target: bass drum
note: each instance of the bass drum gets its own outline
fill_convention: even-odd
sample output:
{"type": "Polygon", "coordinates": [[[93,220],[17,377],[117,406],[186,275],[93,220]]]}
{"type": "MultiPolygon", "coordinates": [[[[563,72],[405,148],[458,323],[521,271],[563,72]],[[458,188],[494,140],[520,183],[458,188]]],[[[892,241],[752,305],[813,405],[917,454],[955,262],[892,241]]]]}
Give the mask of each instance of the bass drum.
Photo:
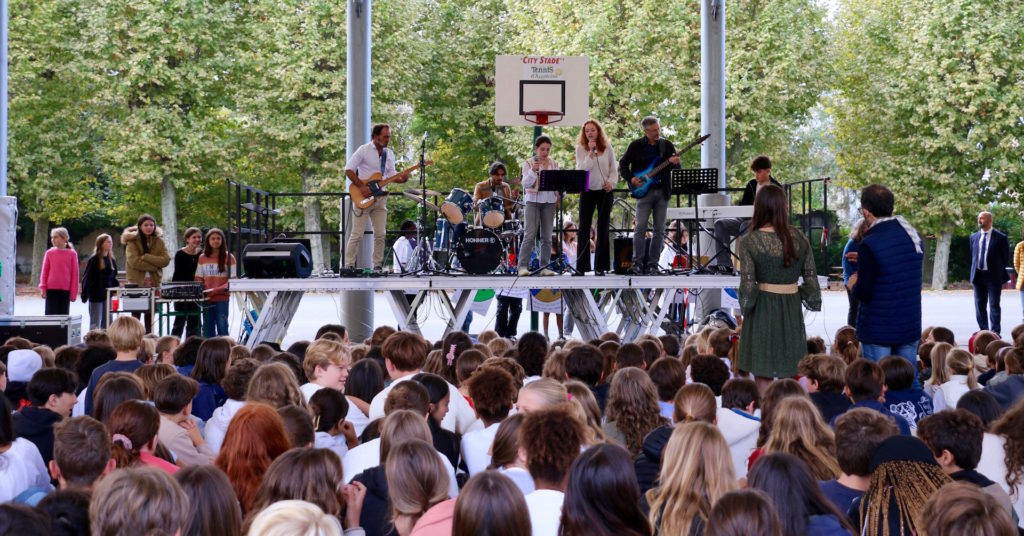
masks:
{"type": "Polygon", "coordinates": [[[456,256],[462,266],[468,273],[477,275],[492,273],[500,266],[504,253],[504,247],[498,235],[488,229],[480,228],[474,228],[466,231],[456,242],[456,256]]]}

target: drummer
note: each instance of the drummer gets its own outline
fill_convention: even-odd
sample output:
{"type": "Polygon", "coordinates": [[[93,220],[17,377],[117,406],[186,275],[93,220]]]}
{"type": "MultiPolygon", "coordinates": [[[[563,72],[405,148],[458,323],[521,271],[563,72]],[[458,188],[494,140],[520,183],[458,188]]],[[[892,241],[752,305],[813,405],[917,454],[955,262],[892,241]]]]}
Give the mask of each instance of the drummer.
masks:
{"type": "MultiPolygon", "coordinates": [[[[474,190],[473,199],[474,206],[477,206],[479,202],[495,194],[504,198],[503,201],[505,216],[506,219],[511,219],[514,208],[514,196],[518,195],[518,190],[512,191],[508,183],[504,183],[507,173],[506,167],[501,161],[496,161],[489,167],[489,179],[477,183],[474,190]]],[[[480,217],[479,210],[476,217],[476,224],[480,225],[480,217]]]]}

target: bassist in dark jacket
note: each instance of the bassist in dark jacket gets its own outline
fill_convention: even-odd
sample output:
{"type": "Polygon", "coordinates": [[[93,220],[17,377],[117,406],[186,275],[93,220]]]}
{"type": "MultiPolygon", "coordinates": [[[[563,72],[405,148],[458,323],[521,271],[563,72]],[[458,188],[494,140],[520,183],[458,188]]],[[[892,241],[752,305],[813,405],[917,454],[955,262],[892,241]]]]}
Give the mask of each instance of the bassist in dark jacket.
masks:
{"type": "Polygon", "coordinates": [[[658,119],[652,116],[647,116],[640,122],[645,136],[630,143],[619,162],[619,174],[634,188],[640,187],[645,183],[637,175],[668,159],[671,165],[664,168],[653,178],[661,182],[652,186],[645,195],[637,200],[636,213],[636,222],[633,238],[633,254],[631,272],[635,274],[658,271],[657,264],[663,247],[666,217],[671,188],[669,177],[670,169],[679,169],[679,157],[675,155],[675,148],[671,142],[660,137],[660,125],[658,119]],[[645,240],[648,227],[648,220],[653,213],[653,236],[651,242],[650,251],[645,251],[645,240]]]}

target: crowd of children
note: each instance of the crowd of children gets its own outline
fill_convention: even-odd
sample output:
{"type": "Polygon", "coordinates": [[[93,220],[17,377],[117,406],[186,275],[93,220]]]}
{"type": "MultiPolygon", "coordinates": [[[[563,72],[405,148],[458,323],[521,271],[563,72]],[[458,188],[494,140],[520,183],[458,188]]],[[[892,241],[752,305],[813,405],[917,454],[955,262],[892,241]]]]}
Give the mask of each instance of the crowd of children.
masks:
{"type": "Polygon", "coordinates": [[[0,352],[0,534],[363,535],[765,535],[1013,535],[1024,526],[1024,324],[1014,329],[1012,342],[981,331],[962,347],[944,327],[925,329],[915,363],[894,355],[877,362],[864,359],[854,330],[845,326],[836,333],[831,349],[813,338],[794,378],[775,379],[763,389],[737,365],[738,334],[727,328],[708,329],[681,339],[670,334],[623,343],[611,332],[594,341],[568,340],[553,344],[534,331],[513,342],[489,331],[474,338],[456,331],[433,344],[413,333],[380,326],[368,340],[353,344],[343,326],[325,325],[314,338],[283,350],[271,343],[248,348],[224,337],[152,338],[138,319],[121,315],[107,329],[89,331],[83,345],[51,349],[21,338],[8,339],[0,352]]]}

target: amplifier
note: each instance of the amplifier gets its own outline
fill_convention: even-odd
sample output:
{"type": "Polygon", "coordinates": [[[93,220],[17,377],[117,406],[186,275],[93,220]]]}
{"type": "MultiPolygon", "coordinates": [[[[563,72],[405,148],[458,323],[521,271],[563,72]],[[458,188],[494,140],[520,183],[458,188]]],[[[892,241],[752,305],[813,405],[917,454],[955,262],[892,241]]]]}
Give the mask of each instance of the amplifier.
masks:
{"type": "MultiPolygon", "coordinates": [[[[618,275],[623,275],[627,274],[632,266],[633,248],[633,241],[632,237],[615,237],[613,241],[613,272],[618,275]]],[[[646,238],[645,243],[645,247],[648,252],[650,248],[651,238],[646,238]]],[[[653,262],[657,263],[658,259],[653,259],[653,262]]]]}
{"type": "Polygon", "coordinates": [[[151,310],[151,302],[153,295],[153,288],[147,287],[139,287],[133,288],[127,287],[120,290],[120,299],[118,311],[139,312],[147,312],[151,310]]]}
{"type": "Polygon", "coordinates": [[[253,278],[309,278],[312,272],[312,261],[309,251],[302,243],[251,243],[245,246],[242,255],[242,264],[246,277],[253,278]]]}
{"type": "Polygon", "coordinates": [[[39,344],[45,344],[54,349],[63,345],[75,345],[81,342],[82,315],[49,315],[47,316],[0,316],[0,340],[5,340],[14,336],[19,336],[39,344]]]}
{"type": "Polygon", "coordinates": [[[163,283],[160,288],[160,298],[167,300],[200,300],[204,298],[203,293],[203,285],[199,282],[173,282],[169,283],[163,283]]]}

